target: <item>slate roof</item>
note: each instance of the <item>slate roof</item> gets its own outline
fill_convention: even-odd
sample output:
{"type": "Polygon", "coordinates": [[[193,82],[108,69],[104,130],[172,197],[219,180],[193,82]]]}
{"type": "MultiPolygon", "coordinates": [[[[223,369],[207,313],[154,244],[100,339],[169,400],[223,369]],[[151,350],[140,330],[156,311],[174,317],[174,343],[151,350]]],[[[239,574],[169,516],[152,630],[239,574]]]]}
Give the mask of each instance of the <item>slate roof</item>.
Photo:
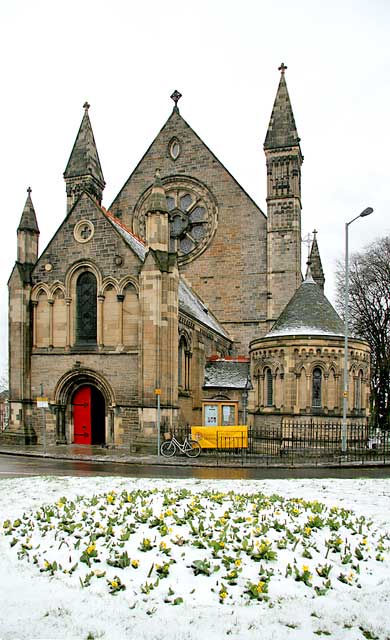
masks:
{"type": "Polygon", "coordinates": [[[310,265],[312,276],[316,283],[323,289],[324,289],[325,278],[318,246],[316,235],[317,232],[314,232],[314,236],[311,249],[310,256],[310,265]]]}
{"type": "Polygon", "coordinates": [[[282,72],[266,136],[264,144],[264,149],[271,149],[289,146],[294,146],[299,144],[300,139],[297,130],[288,91],[284,73],[282,72]]]}
{"type": "Polygon", "coordinates": [[[127,229],[125,225],[123,225],[119,219],[115,217],[108,211],[103,209],[104,214],[119,233],[142,261],[144,261],[145,257],[146,250],[145,245],[142,240],[138,238],[127,229]]]}
{"type": "Polygon", "coordinates": [[[320,286],[316,284],[312,277],[309,269],[308,274],[305,280],[298,289],[277,320],[270,331],[265,337],[274,337],[292,335],[311,335],[344,336],[344,323],[324,294],[320,286]]]}
{"type": "Polygon", "coordinates": [[[226,338],[231,339],[212,313],[208,311],[207,307],[202,302],[199,298],[189,287],[182,278],[179,282],[179,310],[191,316],[214,331],[226,338]]]}
{"type": "MultiPolygon", "coordinates": [[[[179,310],[190,316],[215,332],[230,340],[229,336],[215,317],[200,299],[184,281],[185,280],[179,279],[179,310]]],[[[145,261],[146,249],[144,242],[136,236],[117,218],[108,211],[102,208],[103,213],[126,242],[133,250],[143,263],[145,261]]]]}
{"type": "Polygon", "coordinates": [[[94,178],[104,187],[105,183],[95,141],[88,112],[89,105],[86,103],[84,106],[85,110],[83,118],[68,162],[64,174],[64,178],[70,178],[84,176],[88,175],[94,178]]]}
{"type": "Polygon", "coordinates": [[[35,231],[35,232],[39,233],[39,229],[33,204],[31,198],[31,190],[29,187],[28,191],[28,195],[26,201],[19,224],[18,231],[25,230],[35,231]]]}
{"type": "Polygon", "coordinates": [[[214,388],[216,387],[234,389],[245,389],[248,380],[249,372],[249,362],[238,361],[221,359],[221,360],[212,361],[206,363],[204,385],[205,388],[214,388]]]}

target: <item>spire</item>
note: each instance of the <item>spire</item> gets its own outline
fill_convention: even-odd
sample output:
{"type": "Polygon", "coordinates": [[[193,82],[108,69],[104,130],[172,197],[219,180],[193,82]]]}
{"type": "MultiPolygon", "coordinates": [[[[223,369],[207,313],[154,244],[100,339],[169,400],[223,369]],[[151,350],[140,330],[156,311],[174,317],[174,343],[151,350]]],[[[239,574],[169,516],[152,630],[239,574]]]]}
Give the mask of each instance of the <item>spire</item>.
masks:
{"type": "Polygon", "coordinates": [[[31,197],[31,193],[32,191],[30,187],[28,187],[27,192],[27,197],[26,201],[20,221],[18,228],[18,231],[31,231],[35,232],[39,234],[39,230],[38,226],[35,212],[31,197]]]}
{"type": "Polygon", "coordinates": [[[159,169],[156,169],[155,178],[150,197],[149,203],[148,212],[168,212],[165,190],[161,180],[160,171],[159,169]]]}
{"type": "Polygon", "coordinates": [[[285,78],[286,67],[283,62],[279,68],[281,76],[270,120],[264,144],[264,149],[276,149],[282,147],[289,147],[299,145],[300,137],[299,139],[285,78]]]}
{"type": "Polygon", "coordinates": [[[89,111],[90,105],[86,101],[83,106],[84,108],[84,115],[69,159],[64,173],[64,177],[66,184],[68,200],[68,211],[71,207],[79,195],[84,190],[91,194],[101,204],[103,191],[105,183],[95,141],[89,116],[89,111]]]}
{"type": "Polygon", "coordinates": [[[161,180],[159,169],[156,169],[154,182],[150,193],[148,210],[146,218],[146,243],[149,248],[156,251],[169,252],[169,219],[167,203],[164,187],[161,180]]]}
{"type": "Polygon", "coordinates": [[[315,229],[313,232],[313,240],[312,244],[309,258],[311,266],[311,273],[314,280],[324,291],[325,278],[321,260],[318,246],[316,236],[318,232],[315,229]]]}
{"type": "Polygon", "coordinates": [[[20,221],[17,231],[17,262],[24,264],[33,264],[36,262],[38,255],[38,250],[39,230],[35,212],[31,197],[31,188],[28,186],[27,193],[27,197],[20,221]]]}

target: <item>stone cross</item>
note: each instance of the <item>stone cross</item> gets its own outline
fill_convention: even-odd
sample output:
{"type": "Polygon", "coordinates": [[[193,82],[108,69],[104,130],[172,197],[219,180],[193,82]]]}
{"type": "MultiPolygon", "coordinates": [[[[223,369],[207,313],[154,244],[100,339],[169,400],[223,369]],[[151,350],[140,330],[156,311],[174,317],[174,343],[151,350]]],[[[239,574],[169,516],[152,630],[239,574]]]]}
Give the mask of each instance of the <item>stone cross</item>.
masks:
{"type": "Polygon", "coordinates": [[[278,70],[282,72],[281,73],[283,76],[288,67],[284,64],[284,63],[283,61],[278,69],[278,70]]]}
{"type": "Polygon", "coordinates": [[[175,107],[177,107],[177,103],[180,99],[182,96],[182,95],[179,91],[175,90],[171,96],[170,96],[173,101],[174,101],[175,105],[175,107]]]}

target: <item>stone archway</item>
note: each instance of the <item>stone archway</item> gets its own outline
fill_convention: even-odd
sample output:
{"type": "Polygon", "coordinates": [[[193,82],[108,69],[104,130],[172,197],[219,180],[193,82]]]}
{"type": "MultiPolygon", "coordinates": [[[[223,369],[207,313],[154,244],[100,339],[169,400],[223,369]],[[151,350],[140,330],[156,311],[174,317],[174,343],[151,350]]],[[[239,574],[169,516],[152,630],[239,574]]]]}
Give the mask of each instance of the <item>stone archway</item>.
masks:
{"type": "Polygon", "coordinates": [[[100,445],[114,442],[114,415],[113,408],[115,404],[112,389],[104,378],[92,370],[78,369],[67,373],[58,381],[55,392],[55,400],[57,416],[57,441],[66,443],[87,444],[95,444],[100,445]]]}

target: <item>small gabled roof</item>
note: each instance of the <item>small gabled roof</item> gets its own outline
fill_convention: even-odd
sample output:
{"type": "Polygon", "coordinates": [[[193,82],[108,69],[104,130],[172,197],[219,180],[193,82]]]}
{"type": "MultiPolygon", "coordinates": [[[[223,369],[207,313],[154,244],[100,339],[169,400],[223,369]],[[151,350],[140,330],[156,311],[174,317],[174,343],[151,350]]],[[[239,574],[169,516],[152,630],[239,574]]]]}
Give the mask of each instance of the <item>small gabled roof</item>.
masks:
{"type": "Polygon", "coordinates": [[[130,231],[119,219],[115,217],[108,211],[102,208],[103,213],[110,222],[126,242],[133,250],[143,263],[145,256],[146,250],[144,242],[130,231]]]}
{"type": "Polygon", "coordinates": [[[340,337],[344,335],[344,323],[322,291],[321,287],[317,285],[312,276],[309,268],[306,278],[298,289],[277,320],[271,330],[265,337],[279,337],[291,335],[313,335],[336,336],[340,337]]]}
{"type": "Polygon", "coordinates": [[[243,389],[247,388],[249,376],[249,359],[245,360],[241,359],[229,359],[222,358],[215,360],[209,360],[206,364],[205,369],[204,388],[216,388],[239,389],[243,389]]]}
{"type": "Polygon", "coordinates": [[[264,144],[264,149],[272,149],[295,146],[299,145],[300,138],[299,138],[289,95],[285,78],[285,71],[287,68],[283,62],[279,69],[281,72],[281,76],[268,128],[264,144]]]}
{"type": "Polygon", "coordinates": [[[92,176],[104,188],[105,183],[101,166],[95,141],[88,111],[90,105],[86,102],[84,105],[84,115],[69,159],[64,174],[64,178],[69,178],[85,176],[92,176]]]}
{"type": "Polygon", "coordinates": [[[27,230],[32,231],[39,233],[39,229],[38,226],[35,212],[31,197],[31,189],[32,188],[28,187],[27,192],[28,193],[24,208],[22,214],[18,228],[18,231],[23,231],[27,230]]]}
{"type": "Polygon", "coordinates": [[[215,317],[208,309],[207,307],[192,290],[182,278],[179,279],[179,310],[186,314],[187,314],[227,339],[230,340],[230,338],[222,326],[215,317]]]}

